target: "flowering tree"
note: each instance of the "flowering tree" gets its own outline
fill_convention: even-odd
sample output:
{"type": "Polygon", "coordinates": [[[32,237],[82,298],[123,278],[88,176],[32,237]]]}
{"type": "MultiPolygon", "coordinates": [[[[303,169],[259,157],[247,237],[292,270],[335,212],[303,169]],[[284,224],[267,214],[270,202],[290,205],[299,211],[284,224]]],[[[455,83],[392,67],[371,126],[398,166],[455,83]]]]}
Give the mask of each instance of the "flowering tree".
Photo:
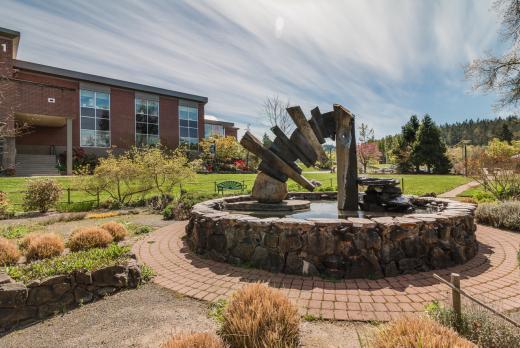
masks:
{"type": "Polygon", "coordinates": [[[367,173],[367,166],[371,163],[377,162],[381,157],[382,155],[378,147],[376,142],[370,142],[368,143],[357,144],[357,148],[358,160],[361,165],[363,169],[363,173],[367,173]]]}

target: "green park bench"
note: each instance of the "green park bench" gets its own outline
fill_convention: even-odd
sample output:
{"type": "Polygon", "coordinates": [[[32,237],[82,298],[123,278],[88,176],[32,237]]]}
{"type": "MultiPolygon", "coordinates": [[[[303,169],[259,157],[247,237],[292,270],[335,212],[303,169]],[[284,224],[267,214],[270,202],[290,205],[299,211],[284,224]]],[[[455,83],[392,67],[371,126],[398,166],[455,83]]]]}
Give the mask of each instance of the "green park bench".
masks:
{"type": "Polygon", "coordinates": [[[215,184],[216,192],[224,194],[225,189],[226,190],[238,190],[243,191],[246,187],[246,185],[242,182],[243,183],[236,181],[225,181],[223,182],[217,183],[215,184]]]}

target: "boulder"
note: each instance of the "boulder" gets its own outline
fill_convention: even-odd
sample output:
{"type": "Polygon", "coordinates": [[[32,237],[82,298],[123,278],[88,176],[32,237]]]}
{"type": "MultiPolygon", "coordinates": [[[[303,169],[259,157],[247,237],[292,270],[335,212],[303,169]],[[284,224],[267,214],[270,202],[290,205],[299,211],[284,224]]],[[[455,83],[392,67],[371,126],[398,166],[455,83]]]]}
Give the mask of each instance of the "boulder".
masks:
{"type": "Polygon", "coordinates": [[[262,172],[257,175],[252,191],[252,197],[256,200],[262,203],[279,203],[283,201],[286,197],[288,192],[287,183],[278,180],[262,172]]]}

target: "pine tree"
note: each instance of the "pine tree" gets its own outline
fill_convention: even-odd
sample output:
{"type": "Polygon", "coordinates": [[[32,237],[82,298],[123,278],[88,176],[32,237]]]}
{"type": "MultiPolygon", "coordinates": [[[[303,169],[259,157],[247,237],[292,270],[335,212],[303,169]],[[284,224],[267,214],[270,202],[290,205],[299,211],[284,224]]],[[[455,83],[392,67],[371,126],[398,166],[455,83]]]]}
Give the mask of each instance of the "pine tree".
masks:
{"type": "Polygon", "coordinates": [[[505,122],[502,126],[501,135],[500,133],[499,139],[503,141],[505,141],[509,144],[511,144],[513,139],[513,134],[506,123],[505,122]]]}
{"type": "Polygon", "coordinates": [[[415,142],[417,132],[420,126],[420,124],[417,116],[416,115],[412,115],[409,120],[402,128],[402,133],[404,142],[408,144],[413,144],[414,140],[415,142]]]}
{"type": "Polygon", "coordinates": [[[262,142],[264,146],[264,147],[268,147],[272,144],[272,140],[269,137],[267,133],[264,133],[263,137],[262,138],[262,142]]]}
{"type": "Polygon", "coordinates": [[[447,173],[451,167],[451,164],[446,154],[446,146],[442,140],[439,129],[435,124],[430,116],[425,114],[416,135],[416,140],[412,147],[412,155],[411,153],[412,162],[417,165],[426,165],[429,174],[432,170],[437,173],[447,173]]]}

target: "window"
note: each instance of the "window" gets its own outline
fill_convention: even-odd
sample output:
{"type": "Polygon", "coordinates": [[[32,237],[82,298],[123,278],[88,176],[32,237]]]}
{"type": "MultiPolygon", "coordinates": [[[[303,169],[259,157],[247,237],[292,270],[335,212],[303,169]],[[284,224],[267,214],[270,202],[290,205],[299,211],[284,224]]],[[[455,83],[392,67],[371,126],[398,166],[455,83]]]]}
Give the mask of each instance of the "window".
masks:
{"type": "Polygon", "coordinates": [[[136,142],[136,146],[154,145],[159,143],[159,101],[155,100],[150,100],[142,98],[135,98],[135,107],[136,117],[135,124],[136,142]]]}
{"type": "Polygon", "coordinates": [[[108,93],[81,89],[80,94],[80,145],[87,147],[110,147],[111,142],[110,135],[110,94],[108,93]]]}
{"type": "Polygon", "coordinates": [[[198,131],[198,107],[197,103],[190,102],[181,100],[179,106],[179,121],[180,143],[183,144],[187,144],[189,149],[198,150],[198,144],[199,140],[198,131]]]}
{"type": "Polygon", "coordinates": [[[217,135],[218,136],[225,136],[225,133],[224,128],[222,125],[208,124],[206,122],[205,127],[205,138],[209,138],[209,137],[217,135]]]}

